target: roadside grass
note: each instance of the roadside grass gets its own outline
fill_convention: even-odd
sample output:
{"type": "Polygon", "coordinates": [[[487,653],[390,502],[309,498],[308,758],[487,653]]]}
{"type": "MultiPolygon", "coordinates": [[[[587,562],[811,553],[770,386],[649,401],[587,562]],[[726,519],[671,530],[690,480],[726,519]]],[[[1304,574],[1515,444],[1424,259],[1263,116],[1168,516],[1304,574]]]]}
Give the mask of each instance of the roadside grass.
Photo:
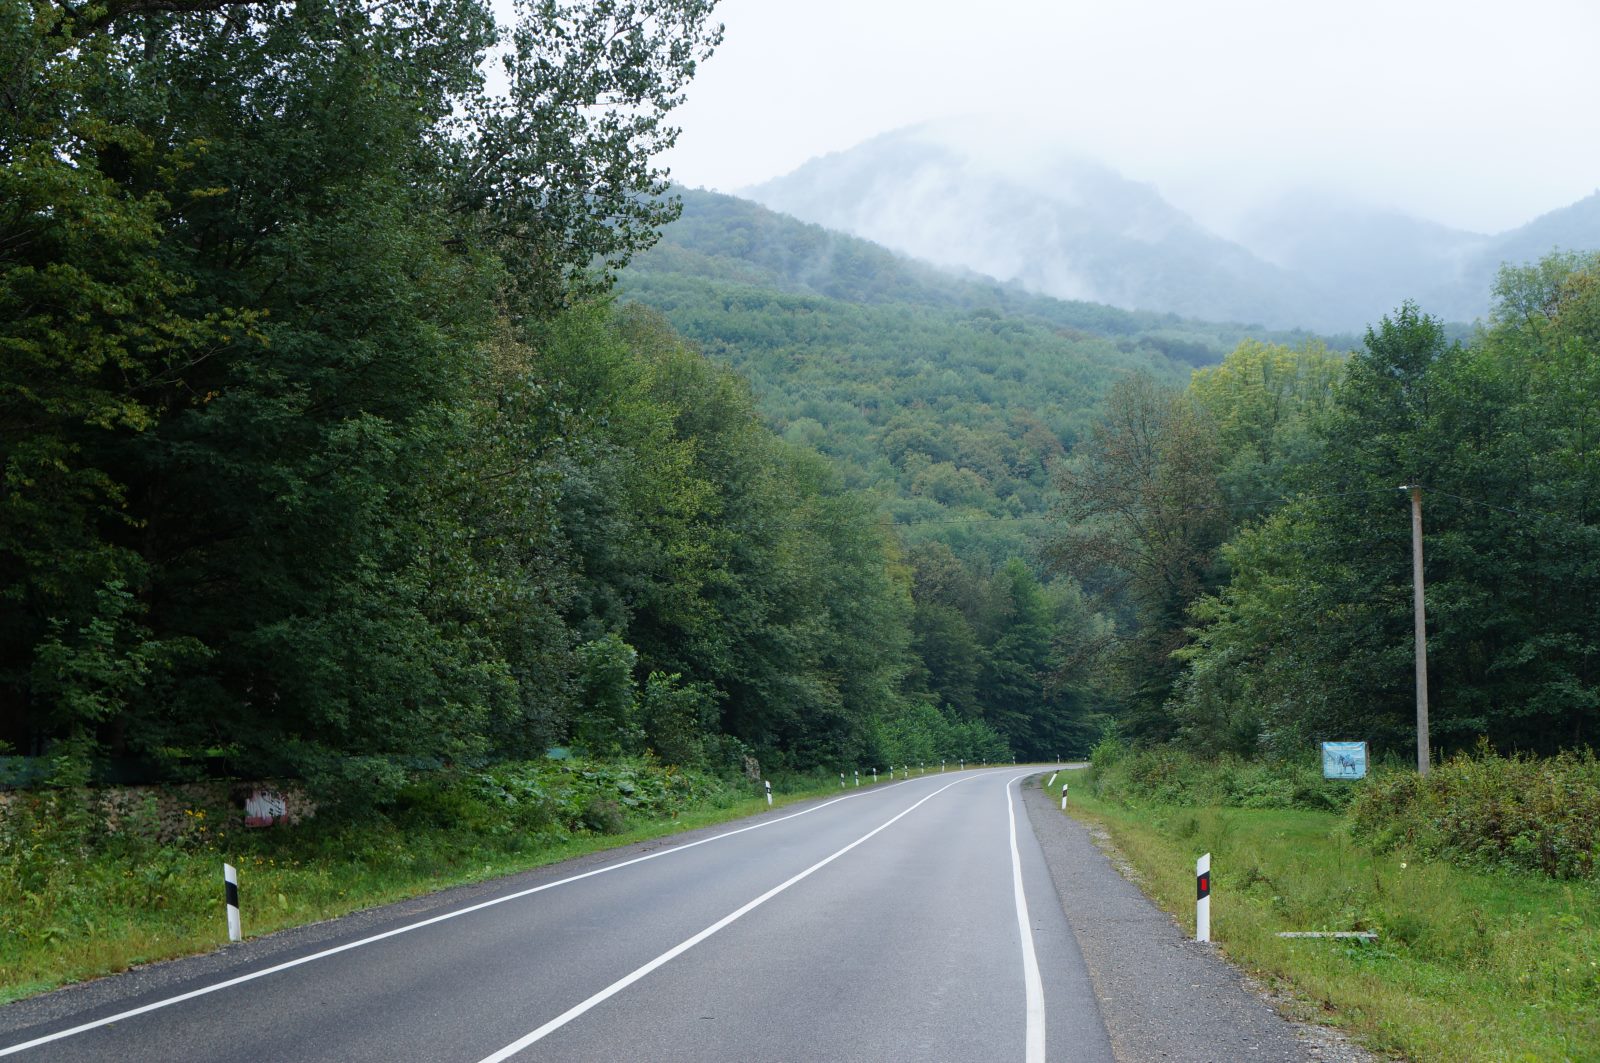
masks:
{"type": "Polygon", "coordinates": [[[1397,851],[1378,854],[1352,839],[1341,816],[1331,812],[1118,804],[1092,796],[1083,771],[1060,777],[1051,794],[1070,782],[1069,813],[1103,828],[1141,876],[1146,893],[1192,933],[1194,922],[1194,861],[1201,853],[1212,853],[1212,937],[1228,956],[1265,980],[1285,982],[1308,1007],[1308,1017],[1344,1028],[1375,1049],[1397,1052],[1414,1061],[1600,1061],[1600,882],[1562,882],[1518,872],[1475,872],[1397,851]],[[1381,935],[1376,943],[1278,938],[1278,931],[1371,930],[1381,935]]]}
{"type": "MultiPolygon", "coordinates": [[[[401,817],[380,816],[257,831],[199,831],[175,844],[117,842],[89,848],[61,844],[49,822],[25,826],[34,847],[26,874],[17,874],[18,859],[0,866],[0,1004],[147,963],[209,951],[227,943],[220,864],[226,859],[238,868],[244,934],[250,938],[465,884],[480,882],[589,854],[766,812],[766,800],[741,783],[706,789],[655,813],[629,809],[610,833],[551,822],[536,830],[507,829],[505,821],[474,819],[468,807],[462,823],[421,823],[401,817]]],[[[783,777],[774,782],[774,807],[841,794],[836,775],[783,777]]],[[[28,840],[11,838],[7,858],[28,840]]]]}

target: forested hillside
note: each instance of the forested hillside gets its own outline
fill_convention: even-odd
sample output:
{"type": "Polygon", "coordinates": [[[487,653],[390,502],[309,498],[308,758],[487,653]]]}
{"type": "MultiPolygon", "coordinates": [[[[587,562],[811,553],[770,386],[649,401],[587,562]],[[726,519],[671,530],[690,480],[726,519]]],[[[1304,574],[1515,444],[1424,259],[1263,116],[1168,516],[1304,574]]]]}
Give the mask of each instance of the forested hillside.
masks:
{"type": "MultiPolygon", "coordinates": [[[[813,446],[838,462],[851,486],[874,492],[913,542],[936,538],[990,567],[1029,553],[1032,527],[991,518],[1041,518],[1048,508],[1049,464],[1084,433],[1113,381],[1134,370],[1176,384],[1195,366],[1216,362],[1248,333],[1241,328],[1042,297],[977,276],[960,277],[904,258],[876,245],[786,217],[735,197],[688,190],[682,217],[621,276],[621,296],[656,308],[707,354],[752,380],[763,414],[791,441],[813,446]]],[[[1276,333],[1281,342],[1302,342],[1307,334],[1276,333]]]]}

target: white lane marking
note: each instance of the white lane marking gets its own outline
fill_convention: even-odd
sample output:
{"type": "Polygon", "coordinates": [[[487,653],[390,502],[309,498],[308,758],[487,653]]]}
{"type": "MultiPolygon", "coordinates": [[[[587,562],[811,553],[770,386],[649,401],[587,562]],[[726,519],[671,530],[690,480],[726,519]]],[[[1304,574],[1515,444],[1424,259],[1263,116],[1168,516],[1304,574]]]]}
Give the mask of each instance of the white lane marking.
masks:
{"type": "Polygon", "coordinates": [[[1006,788],[1015,905],[1020,934],[1026,998],[1026,1063],[1045,1063],[1045,1010],[1041,977],[1037,961],[1029,914],[1024,889],[1012,790],[1012,785],[1025,776],[1019,776],[1007,781],[1006,788]]]}
{"type": "MultiPolygon", "coordinates": [[[[828,807],[835,803],[887,792],[891,787],[883,787],[832,799],[801,811],[635,858],[492,899],[223,981],[24,1042],[0,1048],[0,1057],[9,1055],[226,989],[324,958],[560,886],[665,856],[671,855],[740,834],[785,822],[828,807]]],[[[904,781],[893,786],[908,785],[904,781]]]]}
{"type": "Polygon", "coordinates": [[[983,776],[972,776],[967,779],[952,782],[929,794],[871,831],[761,895],[531,1032],[483,1059],[479,1063],[500,1063],[557,1030],[674,959],[780,893],[857,847],[947,789],[983,776]]]}

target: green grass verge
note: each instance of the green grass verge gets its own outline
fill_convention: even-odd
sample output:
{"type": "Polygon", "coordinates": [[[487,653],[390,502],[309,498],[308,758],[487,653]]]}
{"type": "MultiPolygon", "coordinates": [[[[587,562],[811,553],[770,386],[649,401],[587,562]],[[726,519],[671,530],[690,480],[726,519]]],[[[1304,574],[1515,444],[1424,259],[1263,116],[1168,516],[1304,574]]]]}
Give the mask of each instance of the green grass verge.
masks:
{"type": "MultiPolygon", "coordinates": [[[[209,951],[226,943],[220,862],[227,859],[238,867],[244,935],[254,937],[460,885],[479,882],[608,849],[730,821],[767,810],[765,799],[742,787],[700,793],[654,815],[633,809],[617,834],[579,830],[510,831],[503,820],[428,823],[377,815],[367,822],[317,823],[226,837],[226,832],[196,831],[180,841],[162,844],[129,842],[86,848],[47,821],[11,825],[24,835],[5,838],[0,886],[5,911],[0,914],[0,1004],[146,963],[209,951]]],[[[840,793],[836,777],[788,778],[777,784],[773,807],[840,793]]]]}
{"type": "Polygon", "coordinates": [[[1343,1027],[1374,1048],[1401,1053],[1413,1061],[1600,1061],[1600,884],[1560,882],[1532,874],[1475,872],[1397,852],[1379,854],[1351,840],[1342,817],[1332,812],[1117,804],[1092,797],[1083,772],[1064,773],[1050,793],[1070,782],[1069,812],[1082,821],[1100,825],[1141,876],[1147,894],[1193,932],[1195,858],[1212,853],[1212,937],[1229,957],[1259,976],[1286,983],[1327,1022],[1343,1027]],[[1278,938],[1279,930],[1375,930],[1381,937],[1374,945],[1278,938]]]}

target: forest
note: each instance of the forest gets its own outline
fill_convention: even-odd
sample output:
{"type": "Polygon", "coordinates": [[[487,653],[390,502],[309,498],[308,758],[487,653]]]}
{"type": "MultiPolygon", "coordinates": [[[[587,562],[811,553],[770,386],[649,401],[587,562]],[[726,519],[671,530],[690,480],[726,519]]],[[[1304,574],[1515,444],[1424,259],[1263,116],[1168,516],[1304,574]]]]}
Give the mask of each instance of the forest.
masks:
{"type": "Polygon", "coordinates": [[[710,0],[525,3],[508,31],[479,0],[248,2],[237,0],[0,1],[0,781],[99,782],[224,776],[298,778],[327,799],[383,800],[417,773],[541,755],[554,746],[732,772],[747,763],[828,771],[900,761],[1082,755],[1105,732],[1252,755],[1353,734],[1395,749],[1410,741],[1409,526],[1401,483],[1424,487],[1437,740],[1545,751],[1592,742],[1596,720],[1596,259],[1568,255],[1504,272],[1493,319],[1469,333],[1407,303],[1342,356],[1341,342],[1060,302],[974,278],[953,277],[725,197],[672,189],[657,158],[678,136],[671,114],[720,40],[710,0]]]}
{"type": "Polygon", "coordinates": [[[1421,488],[1431,731],[1435,752],[1466,751],[1486,742],[1497,750],[1541,754],[1592,747],[1596,733],[1600,531],[1594,491],[1600,479],[1596,416],[1600,409],[1600,254],[1555,253],[1536,264],[1502,269],[1493,314],[1464,343],[1450,340],[1442,323],[1408,302],[1369,329],[1361,349],[1339,358],[1320,347],[1244,343],[1217,366],[1197,370],[1184,390],[1133,377],[1115,387],[1101,421],[1062,470],[1061,520],[1049,549],[1056,561],[1128,617],[1107,657],[1121,695],[1120,732],[1145,743],[1174,740],[1201,752],[1288,757],[1324,739],[1361,738],[1402,761],[1415,740],[1410,486],[1421,488]]]}
{"type": "Polygon", "coordinates": [[[655,313],[609,301],[615,273],[678,213],[654,158],[677,136],[668,116],[721,34],[702,0],[575,5],[526,4],[503,41],[483,3],[127,3],[81,8],[8,0],[0,28],[7,80],[0,138],[0,463],[0,735],[10,772],[62,784],[228,776],[300,778],[325,798],[383,800],[415,773],[574,746],[592,755],[645,754],[692,766],[871,764],[933,756],[995,758],[1061,740],[1043,692],[1051,610],[1063,608],[1023,569],[941,586],[985,637],[984,654],[954,665],[957,694],[938,693],[947,669],[915,651],[912,563],[875,505],[810,446],[777,437],[757,415],[748,384],[691,348],[655,313]],[[484,63],[496,48],[509,89],[490,91],[484,63]],[[969,690],[988,675],[1008,700],[978,703],[969,690]]]}

